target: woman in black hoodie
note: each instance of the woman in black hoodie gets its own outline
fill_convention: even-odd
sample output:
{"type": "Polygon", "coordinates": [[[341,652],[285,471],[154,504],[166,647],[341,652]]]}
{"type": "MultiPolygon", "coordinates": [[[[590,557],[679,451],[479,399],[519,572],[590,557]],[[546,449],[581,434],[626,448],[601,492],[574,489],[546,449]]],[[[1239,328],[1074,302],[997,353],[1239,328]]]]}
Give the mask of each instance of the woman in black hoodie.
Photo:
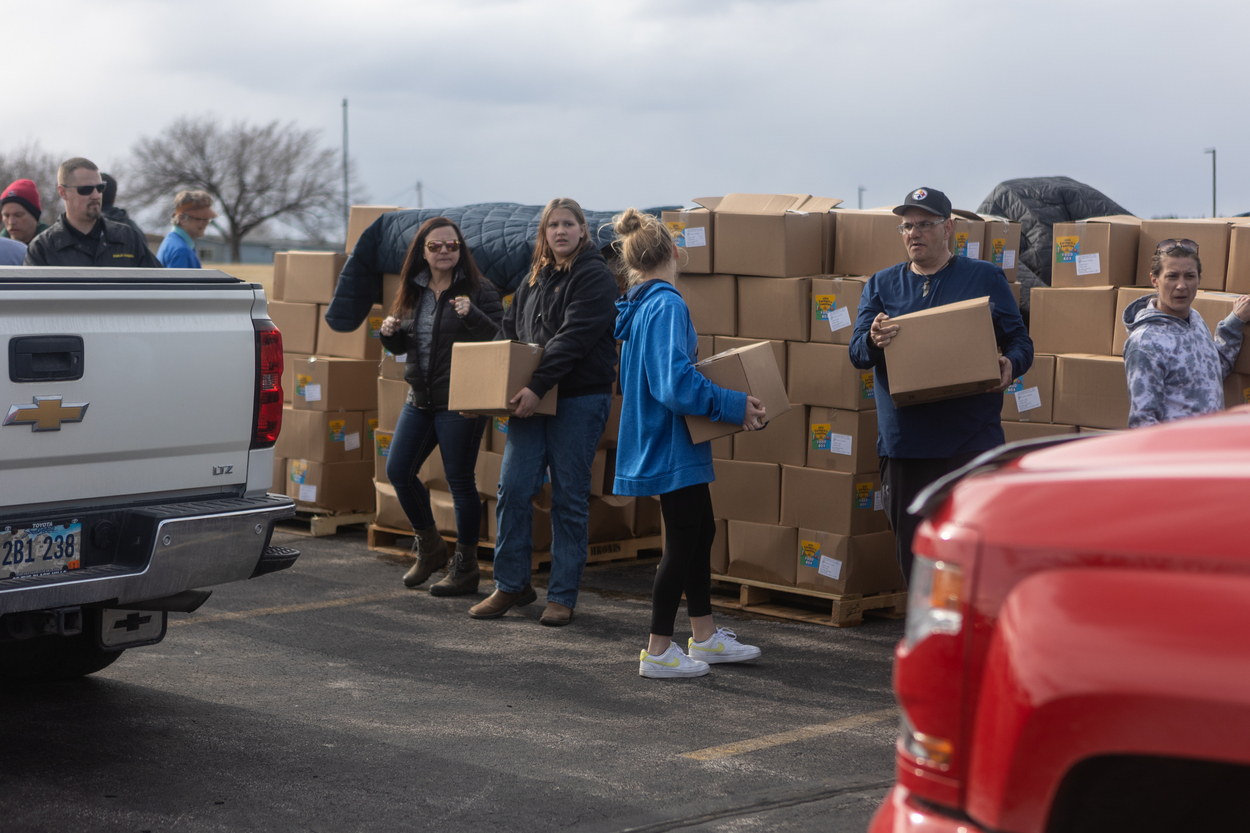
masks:
{"type": "Polygon", "coordinates": [[[434,217],[422,225],[414,237],[401,271],[402,283],[389,317],[381,325],[381,344],[397,356],[406,354],[405,379],[411,386],[389,449],[385,471],[416,534],[413,548],[418,560],[403,578],[405,586],[416,587],[449,562],[448,548],[433,522],[429,494],[416,475],[436,445],[440,450],[454,504],[458,535],[455,554],[447,575],[429,589],[432,595],[449,596],[476,592],[479,582],[477,555],[482,506],[478,495],[474,469],[487,418],[463,416],[447,409],[452,346],[457,341],[491,341],[497,336],[503,312],[499,296],[493,286],[481,276],[459,228],[448,218],[434,217]]]}
{"type": "Polygon", "coordinates": [[[613,331],[619,286],[591,237],[581,207],[569,198],[550,201],[542,213],[530,276],[519,288],[503,320],[503,338],[542,345],[545,353],[527,385],[511,400],[516,409],[509,422],[497,508],[497,534],[494,565],[495,593],[469,611],[472,618],[499,618],[512,607],[531,603],[538,598],[530,584],[533,515],[531,499],[540,489],[548,470],[552,484],[552,567],[542,624],[556,626],[570,623],[587,554],[591,466],[609,414],[617,360],[613,331]],[[551,416],[533,413],[540,399],[558,384],[556,415],[551,416]]]}

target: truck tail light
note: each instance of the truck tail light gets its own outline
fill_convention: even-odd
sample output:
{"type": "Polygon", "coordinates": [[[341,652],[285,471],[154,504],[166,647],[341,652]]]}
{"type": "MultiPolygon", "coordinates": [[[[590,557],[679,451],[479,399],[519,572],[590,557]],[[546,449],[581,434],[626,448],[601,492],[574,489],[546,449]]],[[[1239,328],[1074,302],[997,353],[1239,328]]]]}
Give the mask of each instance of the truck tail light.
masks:
{"type": "Polygon", "coordinates": [[[281,333],[271,320],[263,319],[253,319],[256,350],[256,381],[254,407],[254,431],[251,445],[252,449],[271,447],[276,442],[281,429],[283,405],[283,392],[281,384],[283,368],[283,356],[281,333]]]}

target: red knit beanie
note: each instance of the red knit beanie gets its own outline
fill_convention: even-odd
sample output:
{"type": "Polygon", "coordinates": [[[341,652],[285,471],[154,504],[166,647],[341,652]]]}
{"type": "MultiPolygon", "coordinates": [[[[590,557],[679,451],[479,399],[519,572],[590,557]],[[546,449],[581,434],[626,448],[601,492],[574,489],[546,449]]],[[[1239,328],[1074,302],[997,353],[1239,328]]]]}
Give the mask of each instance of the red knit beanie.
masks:
{"type": "Polygon", "coordinates": [[[35,183],[29,179],[20,179],[15,181],[6,188],[0,196],[0,205],[10,202],[16,202],[24,208],[38,220],[41,214],[41,203],[35,183]]]}

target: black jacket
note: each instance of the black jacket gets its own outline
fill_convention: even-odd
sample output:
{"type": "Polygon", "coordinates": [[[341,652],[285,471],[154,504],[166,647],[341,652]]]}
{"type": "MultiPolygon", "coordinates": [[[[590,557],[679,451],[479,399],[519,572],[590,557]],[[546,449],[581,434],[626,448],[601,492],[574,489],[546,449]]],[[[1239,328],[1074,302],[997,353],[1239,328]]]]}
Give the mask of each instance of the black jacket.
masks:
{"type": "Polygon", "coordinates": [[[416,303],[413,308],[413,317],[404,319],[393,335],[381,337],[382,345],[394,355],[406,354],[405,379],[411,387],[415,407],[447,410],[452,347],[455,342],[490,341],[497,337],[503,310],[498,293],[490,282],[483,280],[476,291],[471,291],[468,279],[458,271],[451,286],[436,299],[436,311],[428,372],[422,375],[415,337],[415,312],[420,306],[422,294],[433,291],[417,283],[416,303]],[[460,295],[468,295],[472,304],[469,311],[462,319],[455,311],[452,301],[460,295]]]}
{"type": "Polygon", "coordinates": [[[80,239],[66,228],[66,217],[62,215],[49,228],[34,238],[29,245],[25,261],[27,266],[160,268],[160,263],[148,247],[145,238],[137,233],[128,225],[101,218],[98,222],[103,224],[103,231],[98,238],[80,239]]]}
{"type": "Polygon", "coordinates": [[[617,354],[613,334],[617,310],[615,304],[620,295],[619,287],[600,251],[591,244],[580,253],[570,268],[560,271],[549,266],[539,273],[537,284],[531,287],[527,279],[522,281],[503,320],[503,338],[538,344],[544,347],[543,357],[528,386],[540,398],[558,384],[560,398],[599,393],[610,393],[616,377],[617,354]]]}

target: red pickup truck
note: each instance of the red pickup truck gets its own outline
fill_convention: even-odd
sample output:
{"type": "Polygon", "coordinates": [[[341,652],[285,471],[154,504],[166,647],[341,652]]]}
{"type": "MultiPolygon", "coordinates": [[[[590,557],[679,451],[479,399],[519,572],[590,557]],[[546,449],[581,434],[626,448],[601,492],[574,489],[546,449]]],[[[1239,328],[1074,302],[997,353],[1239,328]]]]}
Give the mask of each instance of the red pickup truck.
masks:
{"type": "Polygon", "coordinates": [[[928,515],[915,538],[916,559],[904,638],[896,650],[894,686],[902,712],[895,785],[871,823],[871,833],[955,833],[1250,829],[1250,406],[1215,415],[1090,439],[1004,446],[921,494],[913,508],[928,515]]]}

